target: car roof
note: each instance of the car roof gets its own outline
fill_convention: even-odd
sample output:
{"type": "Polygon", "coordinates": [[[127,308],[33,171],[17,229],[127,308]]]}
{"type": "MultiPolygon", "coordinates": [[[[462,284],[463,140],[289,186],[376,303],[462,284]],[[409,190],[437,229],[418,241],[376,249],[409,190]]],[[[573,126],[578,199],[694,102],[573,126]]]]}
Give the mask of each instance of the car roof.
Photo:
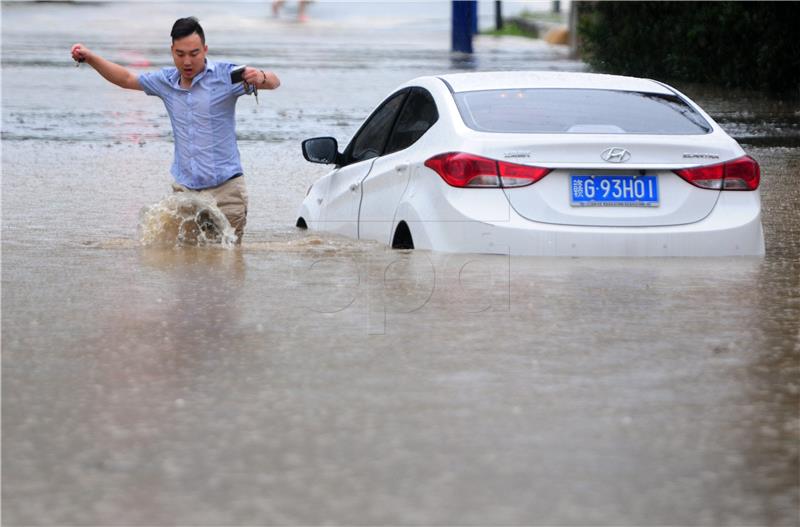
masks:
{"type": "Polygon", "coordinates": [[[633,77],[601,74],[572,72],[528,71],[505,71],[501,72],[477,72],[449,74],[437,77],[445,81],[453,92],[462,92],[503,89],[548,88],[581,89],[598,89],[628,91],[665,94],[674,94],[669,88],[653,80],[633,77]]]}

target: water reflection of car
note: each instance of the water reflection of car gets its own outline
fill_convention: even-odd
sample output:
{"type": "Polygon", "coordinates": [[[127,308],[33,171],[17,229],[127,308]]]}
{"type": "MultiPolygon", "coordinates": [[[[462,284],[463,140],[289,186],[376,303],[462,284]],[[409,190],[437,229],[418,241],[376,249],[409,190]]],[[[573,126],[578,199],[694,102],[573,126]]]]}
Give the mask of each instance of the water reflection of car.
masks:
{"type": "Polygon", "coordinates": [[[707,256],[764,254],[764,245],[760,213],[760,166],[695,103],[664,83],[638,78],[580,73],[542,72],[457,73],[417,78],[398,88],[369,116],[341,154],[334,138],[320,137],[302,142],[306,160],[336,166],[311,186],[298,212],[297,227],[336,233],[358,239],[371,239],[399,248],[419,248],[439,251],[537,255],[636,256],[707,256]]]}

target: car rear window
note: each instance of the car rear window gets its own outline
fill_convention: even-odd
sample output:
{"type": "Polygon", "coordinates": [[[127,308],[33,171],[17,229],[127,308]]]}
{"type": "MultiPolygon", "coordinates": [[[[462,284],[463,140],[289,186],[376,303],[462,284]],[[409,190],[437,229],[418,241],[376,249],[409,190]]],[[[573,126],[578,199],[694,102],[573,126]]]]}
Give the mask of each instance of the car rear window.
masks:
{"type": "Polygon", "coordinates": [[[704,118],[678,96],[640,92],[593,89],[541,89],[492,90],[455,93],[454,97],[463,120],[471,128],[478,131],[501,133],[577,133],[652,134],[686,135],[710,133],[712,128],[704,118]]]}

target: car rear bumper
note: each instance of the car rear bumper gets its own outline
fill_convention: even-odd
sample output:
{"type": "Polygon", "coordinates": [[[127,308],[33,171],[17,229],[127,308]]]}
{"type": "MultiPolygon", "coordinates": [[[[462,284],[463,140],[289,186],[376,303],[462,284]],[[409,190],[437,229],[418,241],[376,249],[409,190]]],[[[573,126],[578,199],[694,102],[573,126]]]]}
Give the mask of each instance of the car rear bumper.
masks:
{"type": "Polygon", "coordinates": [[[763,256],[765,249],[758,192],[723,192],[717,204],[709,215],[701,221],[684,225],[649,227],[601,227],[569,226],[534,222],[521,217],[513,209],[509,209],[503,221],[478,221],[463,213],[463,221],[455,221],[456,210],[449,210],[447,221],[431,221],[409,222],[416,247],[448,252],[466,252],[542,256],[660,257],[763,256]]]}

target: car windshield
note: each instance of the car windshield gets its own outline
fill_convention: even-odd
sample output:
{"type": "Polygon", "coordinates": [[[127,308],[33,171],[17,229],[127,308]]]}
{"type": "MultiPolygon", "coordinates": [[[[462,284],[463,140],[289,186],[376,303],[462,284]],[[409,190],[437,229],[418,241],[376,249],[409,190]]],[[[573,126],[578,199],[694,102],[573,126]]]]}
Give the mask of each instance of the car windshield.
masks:
{"type": "Polygon", "coordinates": [[[678,96],[652,93],[593,89],[515,89],[462,92],[454,94],[458,109],[466,125],[477,131],[500,133],[567,133],[654,134],[683,135],[704,134],[711,132],[712,128],[702,116],[678,96]]]}

